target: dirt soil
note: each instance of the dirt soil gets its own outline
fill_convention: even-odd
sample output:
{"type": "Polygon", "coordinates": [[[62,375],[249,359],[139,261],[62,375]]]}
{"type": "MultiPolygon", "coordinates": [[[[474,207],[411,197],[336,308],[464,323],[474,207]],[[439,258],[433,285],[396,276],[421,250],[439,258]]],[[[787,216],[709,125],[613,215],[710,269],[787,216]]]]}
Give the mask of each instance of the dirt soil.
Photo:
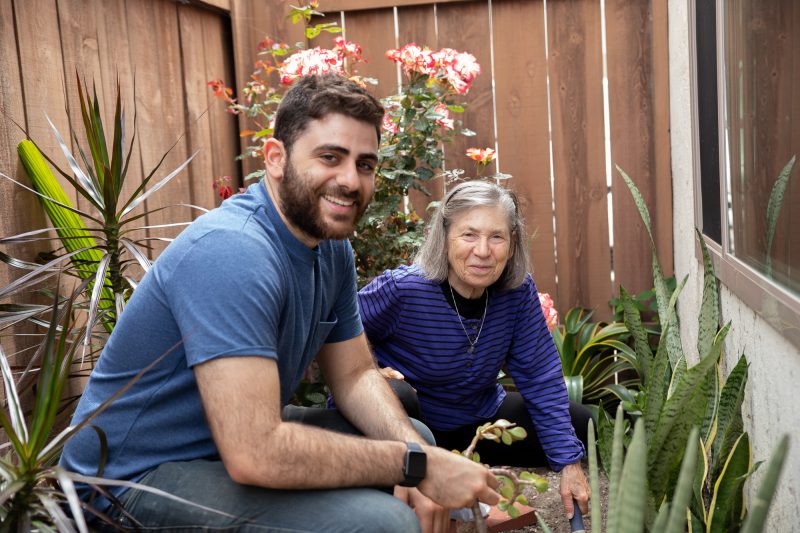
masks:
{"type": "MultiPolygon", "coordinates": [[[[537,494],[532,487],[526,487],[524,492],[530,501],[529,505],[535,509],[553,533],[571,533],[570,525],[564,513],[559,491],[560,476],[546,468],[536,468],[527,470],[548,478],[549,489],[544,494],[537,494]]],[[[602,520],[605,521],[606,506],[608,497],[608,481],[601,469],[599,483],[602,520]]],[[[511,531],[518,533],[539,533],[544,530],[537,525],[511,531]]],[[[475,530],[473,525],[469,523],[460,523],[458,527],[458,533],[471,533],[475,530]]],[[[592,516],[584,516],[584,524],[587,532],[591,530],[592,516]]],[[[584,470],[588,478],[588,468],[584,465],[584,470]]],[[[513,468],[518,472],[524,470],[513,468]]],[[[594,497],[599,497],[595,493],[594,497]]]]}

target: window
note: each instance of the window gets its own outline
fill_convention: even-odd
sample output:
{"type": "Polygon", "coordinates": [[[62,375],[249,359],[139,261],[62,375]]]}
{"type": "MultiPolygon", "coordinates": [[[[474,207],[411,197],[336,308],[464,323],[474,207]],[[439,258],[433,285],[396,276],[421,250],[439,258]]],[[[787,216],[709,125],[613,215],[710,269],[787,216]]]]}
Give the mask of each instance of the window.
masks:
{"type": "Polygon", "coordinates": [[[697,0],[695,6],[696,87],[698,143],[700,155],[698,189],[700,195],[698,224],[714,248],[721,280],[782,332],[800,346],[800,163],[792,165],[793,158],[800,153],[800,32],[800,5],[794,0],[719,0],[712,2],[697,0]]]}

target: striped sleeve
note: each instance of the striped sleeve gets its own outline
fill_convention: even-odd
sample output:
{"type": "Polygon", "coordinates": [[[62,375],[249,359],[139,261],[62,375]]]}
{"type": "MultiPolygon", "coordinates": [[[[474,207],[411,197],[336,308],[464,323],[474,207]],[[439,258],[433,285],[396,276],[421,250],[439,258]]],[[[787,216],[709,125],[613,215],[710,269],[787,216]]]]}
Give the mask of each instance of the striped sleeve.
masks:
{"type": "Polygon", "coordinates": [[[553,470],[558,471],[565,466],[579,461],[585,454],[584,447],[575,434],[569,413],[569,400],[559,355],[546,324],[533,280],[529,275],[523,285],[525,290],[522,296],[512,343],[507,363],[507,367],[524,399],[540,441],[553,470]]]}
{"type": "Polygon", "coordinates": [[[387,338],[394,334],[400,314],[401,304],[392,270],[387,270],[358,292],[358,301],[361,318],[367,336],[371,342],[378,342],[387,338]]]}

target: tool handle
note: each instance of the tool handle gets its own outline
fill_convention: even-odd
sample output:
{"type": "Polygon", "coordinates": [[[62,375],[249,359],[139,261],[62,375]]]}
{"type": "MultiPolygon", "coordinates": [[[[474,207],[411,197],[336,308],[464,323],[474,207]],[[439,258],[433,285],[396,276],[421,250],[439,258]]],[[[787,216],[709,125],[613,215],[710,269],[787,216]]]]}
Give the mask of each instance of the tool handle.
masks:
{"type": "Polygon", "coordinates": [[[581,533],[585,532],[585,528],[582,515],[577,500],[573,499],[573,517],[570,521],[571,531],[574,533],[581,533]]]}

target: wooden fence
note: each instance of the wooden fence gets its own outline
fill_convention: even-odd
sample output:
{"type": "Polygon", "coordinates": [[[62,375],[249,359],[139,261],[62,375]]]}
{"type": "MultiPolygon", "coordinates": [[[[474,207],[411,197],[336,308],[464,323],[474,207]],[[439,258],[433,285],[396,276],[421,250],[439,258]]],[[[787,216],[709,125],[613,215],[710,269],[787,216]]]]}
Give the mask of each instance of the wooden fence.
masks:
{"type": "MultiPolygon", "coordinates": [[[[340,21],[348,39],[362,44],[369,61],[361,73],[379,78],[378,95],[397,91],[397,69],[383,57],[384,50],[413,41],[433,48],[450,47],[473,53],[484,69],[470,93],[464,123],[478,135],[447,147],[448,167],[474,168],[462,155],[466,146],[499,146],[497,170],[514,175],[509,184],[523,197],[536,280],[541,290],[551,292],[560,311],[577,304],[597,308],[599,316],[608,317],[607,302],[620,283],[633,292],[651,287],[649,242],[620,175],[609,170],[617,163],[635,179],[651,208],[656,245],[668,273],[672,264],[671,184],[669,163],[666,0],[604,0],[605,18],[600,0],[511,0],[440,1],[436,4],[419,0],[321,0],[328,20],[340,21]],[[607,93],[603,81],[603,34],[606,41],[607,93]]],[[[185,132],[163,167],[170,170],[198,148],[202,150],[189,169],[147,208],[178,201],[213,207],[212,177],[223,175],[241,176],[234,156],[238,153],[237,124],[211,96],[205,82],[216,77],[240,87],[252,69],[258,41],[268,34],[291,42],[303,39],[302,30],[285,19],[290,0],[224,0],[191,4],[169,0],[0,0],[0,107],[4,116],[0,128],[0,172],[20,176],[15,146],[25,136],[9,122],[12,117],[52,154],[59,152],[45,118],[46,112],[62,133],[80,128],[74,70],[94,81],[108,111],[119,78],[130,118],[133,114],[135,78],[138,137],[132,167],[133,187],[175,140],[185,132]]],[[[2,180],[0,187],[0,234],[8,235],[43,226],[45,220],[31,195],[2,180]]],[[[146,220],[150,225],[187,217],[160,212],[146,220]]],[[[0,268],[0,284],[10,275],[0,268]]]]}
{"type": "MultiPolygon", "coordinates": [[[[539,288],[552,294],[559,310],[578,305],[596,308],[598,316],[609,317],[607,302],[622,285],[632,292],[652,287],[649,240],[624,183],[614,168],[617,164],[635,180],[651,209],[656,245],[668,275],[672,270],[672,199],[670,165],[666,0],[547,0],[488,0],[431,2],[423,0],[323,0],[319,6],[328,14],[324,22],[339,21],[347,39],[361,44],[369,61],[359,72],[379,79],[377,94],[383,96],[398,91],[396,66],[383,57],[384,51],[412,41],[432,48],[451,47],[474,54],[483,69],[467,98],[468,108],[462,119],[478,135],[447,146],[449,168],[475,168],[462,154],[467,146],[498,147],[497,170],[514,175],[509,185],[522,196],[531,237],[530,251],[539,288]],[[606,41],[607,94],[603,86],[603,33],[606,41]]],[[[302,40],[302,30],[286,21],[289,1],[275,0],[267,4],[244,0],[231,0],[237,76],[245,80],[255,59],[255,43],[267,34],[291,42],[302,40]]],[[[325,43],[326,36],[313,41],[325,43]]]]}
{"type": "MultiPolygon", "coordinates": [[[[169,148],[176,144],[154,179],[161,178],[199,149],[198,155],[184,172],[146,202],[148,211],[176,203],[189,203],[209,208],[217,203],[211,179],[219,175],[239,176],[237,125],[213,97],[205,83],[214,77],[233,76],[230,18],[225,11],[166,0],[0,0],[0,117],[0,172],[28,181],[16,154],[16,144],[26,136],[11,121],[16,121],[53,158],[68,169],[46,117],[50,119],[66,140],[71,129],[79,133],[83,128],[77,94],[76,72],[98,91],[108,135],[111,131],[117,82],[121,87],[130,144],[134,114],[137,128],[126,191],[130,195],[169,148]]],[[[34,195],[0,178],[0,235],[6,236],[48,225],[34,195]]],[[[142,221],[149,226],[190,219],[194,214],[185,208],[156,211],[142,221]]],[[[0,284],[21,274],[0,267],[0,284]]],[[[88,208],[89,204],[64,185],[79,207],[88,208]]],[[[171,236],[177,228],[152,231],[152,235],[171,236]]],[[[36,251],[32,246],[28,251],[28,259],[34,259],[36,251]]]]}

